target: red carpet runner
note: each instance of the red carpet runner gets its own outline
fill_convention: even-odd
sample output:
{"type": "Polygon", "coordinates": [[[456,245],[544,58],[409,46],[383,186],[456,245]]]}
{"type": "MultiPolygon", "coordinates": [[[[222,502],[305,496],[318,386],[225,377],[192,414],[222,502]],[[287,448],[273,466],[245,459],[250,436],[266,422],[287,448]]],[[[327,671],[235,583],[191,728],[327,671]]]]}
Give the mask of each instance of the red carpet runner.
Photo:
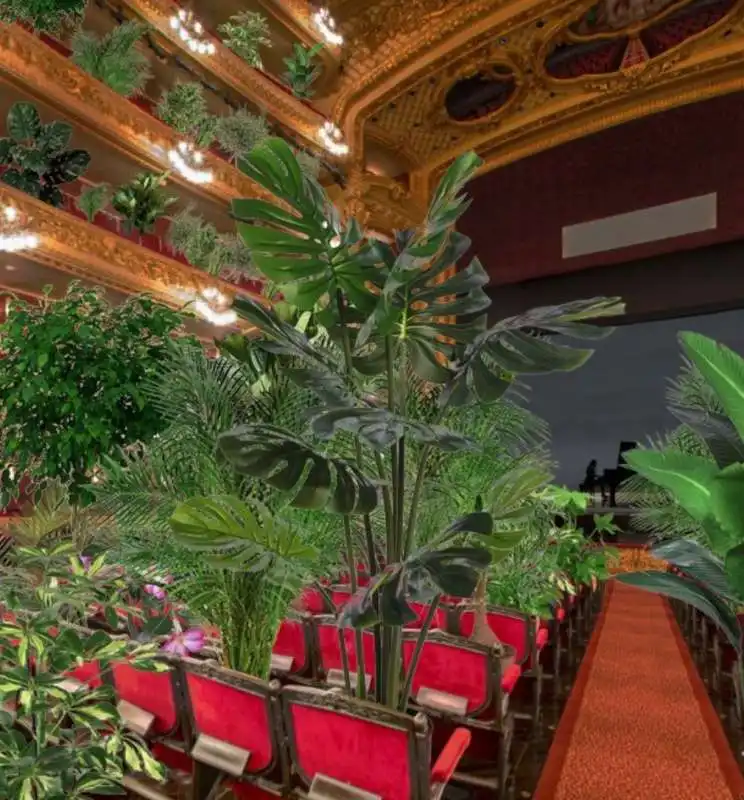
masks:
{"type": "Polygon", "coordinates": [[[744,800],[744,780],[728,745],[721,725],[666,602],[657,596],[613,582],[608,588],[608,597],[550,751],[534,800],[744,800]]]}

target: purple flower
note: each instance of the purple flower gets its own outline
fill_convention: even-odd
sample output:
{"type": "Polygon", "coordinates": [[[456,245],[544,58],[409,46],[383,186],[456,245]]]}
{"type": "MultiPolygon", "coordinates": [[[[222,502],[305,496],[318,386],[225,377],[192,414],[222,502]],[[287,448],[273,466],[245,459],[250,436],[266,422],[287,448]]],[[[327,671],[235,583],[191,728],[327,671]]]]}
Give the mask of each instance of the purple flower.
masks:
{"type": "Polygon", "coordinates": [[[144,586],[144,591],[148,594],[161,601],[165,600],[166,596],[165,590],[161,587],[157,585],[153,584],[148,584],[144,586]]]}
{"type": "Polygon", "coordinates": [[[164,644],[161,649],[177,656],[186,656],[190,654],[199,652],[204,646],[205,640],[205,632],[199,628],[193,628],[182,632],[172,634],[164,644]]]}
{"type": "Polygon", "coordinates": [[[91,556],[85,556],[81,555],[79,558],[84,570],[87,571],[89,570],[92,564],[93,560],[91,556]]]}

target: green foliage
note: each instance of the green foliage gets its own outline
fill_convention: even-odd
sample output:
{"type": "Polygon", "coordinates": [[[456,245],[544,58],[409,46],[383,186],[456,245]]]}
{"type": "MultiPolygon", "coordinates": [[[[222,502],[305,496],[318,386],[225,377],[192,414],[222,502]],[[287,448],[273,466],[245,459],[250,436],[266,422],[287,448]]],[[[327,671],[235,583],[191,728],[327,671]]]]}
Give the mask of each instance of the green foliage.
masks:
{"type": "Polygon", "coordinates": [[[133,21],[129,21],[118,25],[111,31],[102,37],[86,31],[78,31],[72,41],[72,59],[74,63],[124,97],[128,97],[142,92],[152,74],[147,56],[138,49],[137,44],[149,27],[145,24],[133,21]]]}
{"type": "Polygon", "coordinates": [[[684,600],[708,615],[724,632],[733,646],[741,652],[742,634],[736,613],[744,600],[744,462],[741,458],[744,428],[744,359],[729,349],[699,334],[681,333],[680,340],[689,361],[684,374],[695,378],[675,385],[672,393],[673,411],[696,435],[707,450],[704,454],[684,453],[667,447],[634,451],[628,459],[629,464],[645,480],[665,490],[667,503],[670,499],[699,526],[700,542],[683,539],[673,540],[658,546],[652,551],[657,557],[665,559],[681,571],[681,575],[642,573],[624,576],[623,580],[636,586],[684,600]]]}
{"type": "Polygon", "coordinates": [[[169,239],[172,247],[185,256],[190,263],[214,275],[218,275],[228,267],[250,275],[252,263],[249,250],[235,234],[220,234],[212,224],[205,222],[203,218],[186,209],[180,212],[173,218],[169,230],[169,239]]]}
{"type": "Polygon", "coordinates": [[[201,84],[194,82],[177,84],[171,89],[163,92],[156,110],[157,116],[165,123],[183,135],[192,139],[199,147],[208,147],[214,139],[217,120],[209,113],[205,96],[201,84]]]}
{"type": "Polygon", "coordinates": [[[282,79],[296,97],[303,99],[309,99],[314,93],[312,86],[317,80],[321,73],[321,68],[316,61],[316,57],[323,48],[323,44],[317,44],[309,49],[298,43],[294,43],[292,56],[283,59],[287,71],[282,75],[282,79]]]}
{"type": "Polygon", "coordinates": [[[98,184],[87,188],[79,196],[76,201],[78,207],[86,216],[89,221],[93,221],[98,213],[102,211],[108,204],[111,198],[111,188],[106,184],[98,184]]]}
{"type": "Polygon", "coordinates": [[[242,108],[229,115],[218,117],[216,122],[215,135],[220,146],[230,157],[234,164],[245,157],[255,146],[269,137],[270,132],[266,117],[250,113],[246,108],[242,108]]]}
{"type": "Polygon", "coordinates": [[[106,567],[104,556],[95,560],[87,570],[80,565],[70,545],[62,543],[50,549],[23,547],[14,553],[10,563],[0,567],[0,602],[7,615],[0,625],[0,703],[6,708],[0,712],[0,796],[14,800],[79,800],[103,794],[122,793],[124,772],[141,772],[161,781],[164,769],[152,758],[145,743],[122,726],[110,687],[79,691],[65,680],[66,674],[84,662],[96,661],[103,671],[114,661],[127,657],[139,669],[165,669],[166,665],[155,660],[156,643],[131,645],[127,639],[115,638],[102,630],[92,632],[75,623],[84,620],[88,609],[96,603],[105,615],[115,614],[115,608],[124,605],[127,588],[123,580],[106,567]]]}
{"type": "Polygon", "coordinates": [[[4,0],[0,5],[0,22],[11,23],[22,23],[30,25],[37,31],[41,32],[56,33],[69,24],[76,24],[82,18],[88,0],[4,0]]]}
{"type": "Polygon", "coordinates": [[[146,405],[140,384],[155,373],[172,346],[170,335],[180,327],[180,315],[146,297],[135,297],[117,306],[110,306],[100,290],[84,289],[73,282],[61,300],[46,299],[40,304],[14,299],[10,302],[8,319],[0,325],[0,348],[6,356],[0,360],[0,394],[4,401],[2,473],[7,486],[16,487],[25,472],[37,479],[56,478],[70,483],[74,503],[89,497],[86,486],[102,456],[130,443],[148,440],[164,426],[156,411],[146,405]]]}
{"type": "Polygon", "coordinates": [[[259,69],[263,67],[260,52],[261,47],[271,47],[272,43],[269,34],[269,25],[265,16],[258,12],[244,11],[230,17],[229,21],[218,26],[218,31],[222,37],[223,43],[251,66],[259,69]]]}
{"type": "Polygon", "coordinates": [[[114,191],[111,202],[112,208],[124,217],[125,225],[129,231],[136,230],[143,234],[152,230],[158,219],[164,216],[171,205],[176,202],[177,198],[166,194],[163,190],[168,174],[169,173],[141,173],[128,184],[119,187],[114,191]]]}
{"type": "Polygon", "coordinates": [[[68,148],[72,134],[72,128],[69,124],[57,121],[43,125],[38,112],[33,104],[18,100],[9,110],[6,122],[7,137],[0,139],[0,164],[9,167],[1,177],[5,183],[58,208],[63,204],[63,196],[59,186],[79,178],[87,170],[91,156],[84,150],[68,148]]]}
{"type": "MultiPolygon", "coordinates": [[[[451,427],[500,399],[518,374],[574,369],[592,353],[552,342],[550,333],[597,340],[610,332],[586,321],[622,310],[616,300],[594,300],[537,310],[486,329],[486,273],[477,262],[438,283],[470,244],[453,226],[468,206],[460,190],[481,163],[473,154],[457,160],[445,174],[421,229],[399,233],[393,246],[368,238],[354,220],[344,223],[317,182],[303,174],[288,144],[274,138],[253,149],[240,167],[284,206],[260,200],[235,200],[232,210],[256,266],[300,312],[311,312],[319,333],[311,338],[256,302],[240,297],[233,307],[261,333],[258,345],[276,359],[288,379],[312,396],[302,430],[287,429],[274,417],[235,426],[218,436],[219,452],[239,475],[264,491],[263,501],[278,514],[292,509],[325,510],[339,515],[344,533],[344,555],[351,572],[353,596],[340,621],[358,627],[382,623],[376,698],[389,705],[406,708],[410,679],[400,689],[399,628],[413,617],[407,600],[471,595],[483,570],[510,550],[523,534],[508,523],[523,514],[522,499],[544,484],[545,472],[533,467],[489,481],[449,525],[446,516],[427,537],[419,537],[419,516],[430,478],[443,470],[445,461],[477,450],[482,445],[451,427]],[[361,556],[374,576],[369,586],[357,591],[354,567],[361,556]],[[538,338],[531,332],[538,328],[548,333],[538,338]],[[458,324],[447,323],[444,318],[458,316],[458,324]]],[[[253,359],[255,345],[238,336],[223,344],[240,361],[253,359]]],[[[221,541],[218,535],[203,530],[204,546],[221,541]]],[[[361,678],[356,688],[364,697],[361,678]]]]}
{"type": "Polygon", "coordinates": [[[316,180],[319,178],[321,167],[321,163],[319,159],[306,151],[298,151],[296,154],[297,162],[302,173],[308,177],[316,180]]]}

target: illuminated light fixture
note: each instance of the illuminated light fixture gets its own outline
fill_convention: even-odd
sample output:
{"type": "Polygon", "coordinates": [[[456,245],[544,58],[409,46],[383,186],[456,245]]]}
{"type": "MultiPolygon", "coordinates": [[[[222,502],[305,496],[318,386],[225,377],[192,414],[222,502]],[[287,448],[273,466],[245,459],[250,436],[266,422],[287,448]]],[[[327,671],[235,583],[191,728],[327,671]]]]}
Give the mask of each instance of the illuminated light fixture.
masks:
{"type": "Polygon", "coordinates": [[[194,307],[199,314],[210,323],[216,326],[225,326],[234,324],[237,320],[237,315],[234,310],[226,307],[229,301],[227,297],[215,287],[207,287],[201,290],[202,297],[194,301],[194,307]]]}
{"type": "Polygon", "coordinates": [[[202,55],[214,55],[216,51],[215,43],[204,41],[205,31],[203,25],[197,20],[195,20],[192,12],[181,9],[177,15],[173,15],[170,19],[170,25],[173,30],[177,32],[179,37],[192,52],[202,55]]]}
{"type": "Polygon", "coordinates": [[[325,40],[330,44],[337,46],[342,45],[344,41],[343,37],[337,30],[335,21],[327,8],[321,8],[314,13],[312,18],[315,25],[325,40]]]}
{"type": "Polygon", "coordinates": [[[36,235],[24,233],[17,234],[0,234],[0,251],[7,252],[14,252],[26,249],[32,249],[36,247],[39,241],[36,235]]]}
{"type": "Polygon", "coordinates": [[[169,162],[181,175],[191,182],[197,184],[203,184],[210,183],[213,178],[213,171],[198,168],[204,163],[204,155],[193,147],[189,142],[181,141],[177,148],[169,150],[168,155],[169,162]]]}
{"type": "Polygon", "coordinates": [[[349,147],[343,140],[343,136],[339,128],[329,120],[326,120],[319,130],[319,137],[323,145],[331,154],[339,156],[347,155],[349,151],[349,147]]]}
{"type": "Polygon", "coordinates": [[[6,206],[3,210],[3,216],[7,222],[11,223],[16,221],[18,218],[18,213],[17,209],[12,206],[6,206]]]}

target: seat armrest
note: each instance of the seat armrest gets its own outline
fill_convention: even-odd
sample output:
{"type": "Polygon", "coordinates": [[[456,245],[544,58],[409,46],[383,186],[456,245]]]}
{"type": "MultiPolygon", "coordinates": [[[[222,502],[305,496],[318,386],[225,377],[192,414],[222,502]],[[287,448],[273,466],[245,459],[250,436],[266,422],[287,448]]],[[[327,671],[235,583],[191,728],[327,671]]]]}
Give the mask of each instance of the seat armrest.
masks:
{"type": "Polygon", "coordinates": [[[431,771],[430,782],[431,787],[430,797],[434,800],[442,795],[444,788],[451,778],[471,741],[471,732],[465,728],[457,728],[452,734],[439,756],[431,771]]]}

